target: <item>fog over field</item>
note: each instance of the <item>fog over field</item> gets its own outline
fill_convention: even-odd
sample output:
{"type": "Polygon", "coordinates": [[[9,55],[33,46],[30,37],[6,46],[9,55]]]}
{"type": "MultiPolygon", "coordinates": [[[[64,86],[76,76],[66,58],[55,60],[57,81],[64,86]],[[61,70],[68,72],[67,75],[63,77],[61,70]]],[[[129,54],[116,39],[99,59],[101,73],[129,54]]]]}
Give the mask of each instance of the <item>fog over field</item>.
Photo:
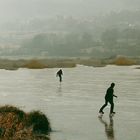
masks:
{"type": "Polygon", "coordinates": [[[91,57],[95,58],[98,57],[115,57],[119,55],[128,56],[139,56],[140,49],[139,45],[140,31],[140,18],[139,20],[140,12],[140,4],[139,0],[82,0],[16,0],[0,0],[0,53],[2,57],[23,57],[27,56],[36,57],[91,57]]]}
{"type": "Polygon", "coordinates": [[[33,17],[48,17],[56,15],[63,15],[80,16],[84,17],[98,14],[111,11],[118,11],[124,9],[132,9],[139,8],[138,6],[140,3],[140,1],[138,0],[132,0],[134,1],[128,0],[104,0],[106,1],[100,0],[23,0],[0,0],[0,17],[1,21],[0,22],[2,22],[2,20],[8,21],[9,20],[14,20],[15,18],[20,19],[27,19],[33,17]]]}

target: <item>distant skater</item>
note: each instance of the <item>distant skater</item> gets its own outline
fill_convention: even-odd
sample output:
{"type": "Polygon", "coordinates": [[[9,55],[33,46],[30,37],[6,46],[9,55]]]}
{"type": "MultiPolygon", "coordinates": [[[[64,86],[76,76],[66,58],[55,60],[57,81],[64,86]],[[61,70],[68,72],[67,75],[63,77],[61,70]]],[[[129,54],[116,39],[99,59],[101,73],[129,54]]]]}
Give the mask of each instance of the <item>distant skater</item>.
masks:
{"type": "Polygon", "coordinates": [[[59,76],[59,81],[62,82],[62,78],[63,72],[61,68],[56,74],[56,76],[59,76]]]}
{"type": "Polygon", "coordinates": [[[111,86],[107,89],[105,97],[105,104],[100,108],[99,113],[104,114],[103,109],[108,105],[108,101],[109,102],[111,106],[110,109],[110,114],[114,113],[115,115],[114,108],[113,96],[117,98],[117,96],[112,93],[114,93],[114,89],[113,89],[115,85],[115,83],[111,83],[111,86]]]}

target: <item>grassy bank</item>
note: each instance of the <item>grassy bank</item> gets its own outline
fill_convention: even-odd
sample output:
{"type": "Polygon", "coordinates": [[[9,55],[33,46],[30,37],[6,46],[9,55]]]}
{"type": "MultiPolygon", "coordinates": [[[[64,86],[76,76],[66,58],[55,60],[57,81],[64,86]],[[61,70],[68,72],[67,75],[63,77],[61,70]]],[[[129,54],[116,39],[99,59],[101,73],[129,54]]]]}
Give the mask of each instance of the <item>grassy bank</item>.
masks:
{"type": "Polygon", "coordinates": [[[13,70],[15,70],[19,68],[39,69],[48,68],[71,68],[76,67],[77,64],[89,66],[100,67],[102,67],[110,64],[113,65],[127,66],[132,65],[140,65],[140,58],[133,58],[118,56],[120,57],[112,58],[98,59],[92,58],[84,59],[86,58],[64,59],[39,59],[23,60],[25,59],[20,60],[16,60],[0,59],[0,69],[13,70]]]}
{"type": "Polygon", "coordinates": [[[50,140],[49,135],[51,129],[49,121],[47,117],[42,113],[38,111],[34,111],[29,113],[25,113],[25,112],[15,107],[11,106],[3,106],[1,107],[0,108],[0,139],[5,140],[50,140]]]}

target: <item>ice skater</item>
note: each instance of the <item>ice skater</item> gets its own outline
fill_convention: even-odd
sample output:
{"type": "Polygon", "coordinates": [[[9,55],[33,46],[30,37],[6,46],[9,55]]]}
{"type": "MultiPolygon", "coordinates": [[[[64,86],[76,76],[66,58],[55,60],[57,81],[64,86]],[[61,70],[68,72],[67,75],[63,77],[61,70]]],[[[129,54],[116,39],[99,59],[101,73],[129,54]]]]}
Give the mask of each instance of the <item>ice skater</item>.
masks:
{"type": "Polygon", "coordinates": [[[56,76],[60,76],[59,77],[60,84],[62,82],[62,78],[63,72],[61,68],[56,74],[56,76]]]}
{"type": "Polygon", "coordinates": [[[108,105],[108,101],[109,102],[111,106],[110,109],[110,115],[113,114],[115,114],[114,110],[114,106],[113,97],[117,97],[116,98],[118,97],[112,93],[114,93],[114,89],[115,83],[111,83],[111,86],[107,89],[105,97],[105,104],[100,108],[99,113],[104,114],[103,109],[108,105]]]}

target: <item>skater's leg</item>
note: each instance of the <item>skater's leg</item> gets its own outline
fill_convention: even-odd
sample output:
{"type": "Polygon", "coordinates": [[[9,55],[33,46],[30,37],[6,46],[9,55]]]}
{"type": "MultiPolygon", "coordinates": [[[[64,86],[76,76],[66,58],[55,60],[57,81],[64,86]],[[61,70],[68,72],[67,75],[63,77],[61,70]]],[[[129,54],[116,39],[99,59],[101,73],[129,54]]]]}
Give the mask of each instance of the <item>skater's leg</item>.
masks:
{"type": "Polygon", "coordinates": [[[113,101],[109,101],[109,102],[111,105],[110,110],[110,114],[113,113],[115,112],[113,112],[114,108],[114,104],[113,101]]]}
{"type": "Polygon", "coordinates": [[[102,113],[103,113],[103,109],[107,106],[108,102],[109,101],[105,100],[105,104],[100,108],[99,112],[102,113]]]}
{"type": "Polygon", "coordinates": [[[62,82],[62,77],[63,76],[59,75],[59,81],[62,82]]]}
{"type": "Polygon", "coordinates": [[[62,76],[60,76],[60,82],[62,82],[62,76]]]}

